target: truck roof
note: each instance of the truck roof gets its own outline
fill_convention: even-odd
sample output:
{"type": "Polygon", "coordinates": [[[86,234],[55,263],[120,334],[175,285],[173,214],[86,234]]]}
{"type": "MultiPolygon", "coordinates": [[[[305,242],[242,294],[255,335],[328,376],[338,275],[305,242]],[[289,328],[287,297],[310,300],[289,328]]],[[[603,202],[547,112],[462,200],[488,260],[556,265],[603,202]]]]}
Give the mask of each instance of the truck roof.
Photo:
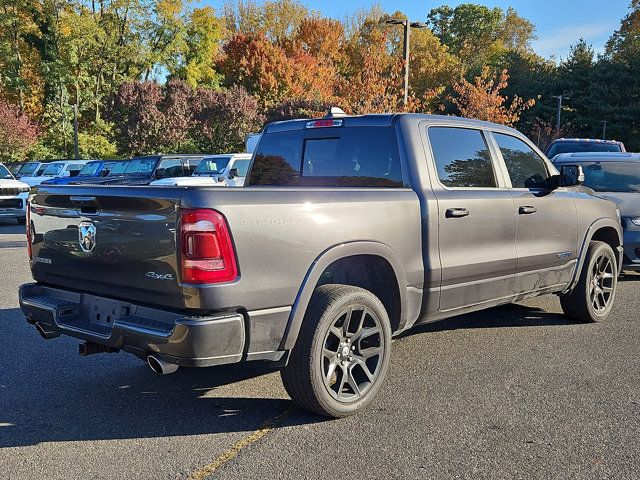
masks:
{"type": "Polygon", "coordinates": [[[329,119],[342,120],[345,126],[360,127],[388,127],[392,125],[401,118],[410,121],[418,122],[423,121],[440,124],[448,124],[460,126],[467,126],[477,128],[508,130],[520,136],[521,134],[514,129],[500,124],[473,119],[452,116],[414,113],[387,113],[383,114],[370,114],[353,116],[351,115],[329,116],[321,118],[310,118],[280,121],[269,124],[264,128],[264,133],[270,133],[304,129],[307,123],[316,120],[329,119]]]}

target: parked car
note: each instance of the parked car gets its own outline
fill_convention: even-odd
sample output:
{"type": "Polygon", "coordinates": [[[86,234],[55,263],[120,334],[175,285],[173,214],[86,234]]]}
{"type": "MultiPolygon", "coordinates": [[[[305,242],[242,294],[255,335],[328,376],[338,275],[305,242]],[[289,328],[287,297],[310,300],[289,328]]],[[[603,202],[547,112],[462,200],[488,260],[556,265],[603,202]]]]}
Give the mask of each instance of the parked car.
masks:
{"type": "Polygon", "coordinates": [[[5,165],[15,178],[17,174],[20,169],[24,164],[24,162],[15,162],[8,165],[5,165]]]}
{"type": "Polygon", "coordinates": [[[36,176],[40,173],[42,165],[46,165],[45,163],[38,161],[30,161],[32,162],[27,162],[22,165],[15,176],[18,179],[24,177],[29,177],[36,176]]]}
{"type": "Polygon", "coordinates": [[[44,168],[40,174],[33,176],[21,177],[24,182],[31,186],[36,186],[47,180],[50,180],[55,178],[76,177],[87,162],[87,160],[60,160],[51,162],[44,168]]]}
{"type": "Polygon", "coordinates": [[[105,178],[84,181],[81,183],[87,183],[107,185],[147,185],[156,180],[164,178],[173,178],[177,177],[190,176],[205,155],[179,155],[160,155],[136,157],[130,160],[123,172],[119,175],[110,175],[105,178]]]}
{"type": "Polygon", "coordinates": [[[564,153],[606,152],[626,152],[625,147],[623,143],[618,141],[612,140],[569,138],[561,138],[552,142],[546,150],[546,154],[548,158],[552,159],[557,155],[564,153]]]}
{"type": "Polygon", "coordinates": [[[640,270],[640,153],[589,153],[559,154],[553,161],[558,167],[567,164],[576,164],[582,166],[585,177],[584,186],[592,189],[600,196],[616,203],[620,211],[624,233],[624,255],[623,270],[640,270]]]}
{"type": "Polygon", "coordinates": [[[116,165],[117,161],[115,160],[92,160],[83,165],[76,176],[58,177],[49,179],[42,182],[42,184],[49,184],[64,185],[87,179],[100,178],[107,177],[110,173],[112,168],[116,165]]]}
{"type": "Polygon", "coordinates": [[[580,322],[606,320],[614,302],[622,253],[622,229],[615,204],[577,189],[582,174],[580,165],[563,165],[560,173],[528,139],[512,128],[473,120],[416,114],[388,114],[287,121],[268,125],[257,147],[244,188],[42,186],[30,203],[29,256],[34,283],[22,285],[19,297],[23,313],[45,339],[63,334],[83,340],[82,355],[123,350],[146,360],[155,373],[169,373],[182,367],[200,367],[256,360],[270,361],[283,367],[281,375],[288,394],[302,407],[328,416],[343,417],[363,409],[377,393],[389,367],[392,336],[419,324],[544,294],[558,294],[566,316],[580,322]],[[127,234],[134,219],[136,229],[127,234]]]}
{"type": "Polygon", "coordinates": [[[197,186],[200,185],[240,187],[244,185],[246,175],[251,159],[251,154],[240,153],[242,154],[230,154],[214,155],[208,156],[202,159],[190,177],[175,177],[165,178],[151,182],[151,185],[197,186]]]}
{"type": "Polygon", "coordinates": [[[11,172],[0,162],[0,218],[15,218],[19,224],[25,225],[26,219],[26,206],[30,188],[28,185],[23,182],[16,180],[11,172]]]}

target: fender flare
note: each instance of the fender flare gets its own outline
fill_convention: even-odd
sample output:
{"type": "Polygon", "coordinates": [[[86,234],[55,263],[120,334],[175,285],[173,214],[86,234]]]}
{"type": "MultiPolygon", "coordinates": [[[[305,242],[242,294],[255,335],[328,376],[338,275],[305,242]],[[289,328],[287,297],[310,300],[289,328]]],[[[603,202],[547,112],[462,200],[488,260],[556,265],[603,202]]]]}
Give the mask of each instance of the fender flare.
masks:
{"type": "Polygon", "coordinates": [[[313,262],[307,272],[292,307],[284,337],[279,350],[291,350],[294,346],[305,314],[312,295],[321,275],[328,266],[334,262],[343,258],[359,255],[369,255],[381,257],[390,264],[394,272],[398,284],[400,300],[400,330],[406,322],[405,314],[406,298],[406,279],[404,269],[393,250],[385,244],[371,241],[356,241],[333,246],[321,253],[313,262]]]}
{"type": "MultiPolygon", "coordinates": [[[[591,241],[596,231],[602,228],[613,228],[618,234],[619,245],[623,245],[623,236],[621,228],[621,225],[610,218],[601,218],[594,221],[588,228],[584,235],[577,264],[571,280],[562,293],[569,293],[576,285],[578,281],[585,261],[588,248],[591,241]]],[[[618,258],[619,268],[622,264],[622,250],[615,252],[618,258]]]]}

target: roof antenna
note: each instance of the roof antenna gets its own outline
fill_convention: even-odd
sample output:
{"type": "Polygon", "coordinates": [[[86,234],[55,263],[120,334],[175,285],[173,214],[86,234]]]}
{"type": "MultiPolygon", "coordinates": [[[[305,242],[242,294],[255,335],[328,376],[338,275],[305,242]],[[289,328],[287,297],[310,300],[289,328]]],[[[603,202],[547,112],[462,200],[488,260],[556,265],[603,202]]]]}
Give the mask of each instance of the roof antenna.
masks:
{"type": "Polygon", "coordinates": [[[328,112],[325,118],[329,118],[344,117],[348,115],[340,108],[334,106],[329,108],[328,112]]]}

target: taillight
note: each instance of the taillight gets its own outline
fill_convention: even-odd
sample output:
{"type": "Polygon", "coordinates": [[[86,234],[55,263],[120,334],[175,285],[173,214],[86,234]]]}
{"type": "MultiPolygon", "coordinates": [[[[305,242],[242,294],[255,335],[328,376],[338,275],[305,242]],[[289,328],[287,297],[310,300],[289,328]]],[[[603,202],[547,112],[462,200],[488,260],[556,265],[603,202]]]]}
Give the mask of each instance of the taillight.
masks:
{"type": "Polygon", "coordinates": [[[30,211],[31,207],[30,202],[27,198],[26,203],[26,223],[25,221],[26,227],[27,247],[28,257],[31,261],[32,257],[32,235],[30,223],[30,211]]]}
{"type": "Polygon", "coordinates": [[[237,277],[238,273],[234,249],[228,227],[224,216],[217,211],[206,209],[198,209],[188,210],[181,210],[180,227],[182,281],[186,283],[202,284],[228,282],[233,280],[237,277]]]}

